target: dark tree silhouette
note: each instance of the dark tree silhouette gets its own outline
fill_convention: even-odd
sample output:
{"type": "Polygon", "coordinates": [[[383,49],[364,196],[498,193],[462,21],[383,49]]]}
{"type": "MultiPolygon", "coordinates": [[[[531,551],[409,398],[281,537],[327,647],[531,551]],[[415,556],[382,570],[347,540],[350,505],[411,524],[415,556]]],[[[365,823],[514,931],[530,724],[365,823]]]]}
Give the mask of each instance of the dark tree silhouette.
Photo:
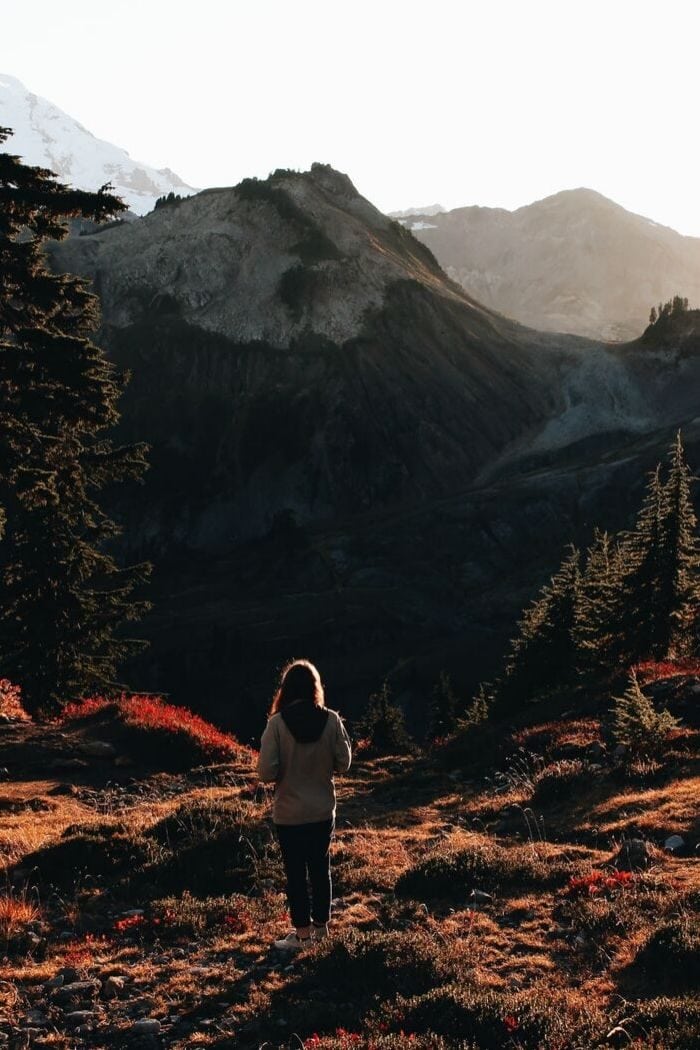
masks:
{"type": "Polygon", "coordinates": [[[525,611],[519,625],[519,634],[512,642],[503,678],[498,689],[498,705],[511,708],[575,680],[577,667],[576,624],[581,582],[579,550],[572,547],[548,585],[542,589],[539,596],[525,611]]]}
{"type": "MultiPolygon", "coordinates": [[[[146,606],[132,595],[147,574],[148,565],[120,568],[104,547],[119,531],[98,502],[104,487],[128,478],[140,478],[145,468],[145,446],[115,447],[105,435],[119,419],[117,406],[125,381],[88,337],[98,321],[97,301],[82,279],[53,273],[47,267],[42,249],[45,241],[65,238],[67,217],[85,217],[99,222],[125,209],[123,203],[103,189],[96,194],[73,190],[57,182],[50,171],[25,165],[17,156],[0,151],[0,503],[7,514],[6,535],[0,547],[0,673],[21,685],[27,708],[33,712],[51,710],[90,691],[115,688],[118,664],[138,644],[119,635],[122,622],[140,616],[146,606]]],[[[9,129],[0,129],[0,146],[9,138],[9,129]]]]}

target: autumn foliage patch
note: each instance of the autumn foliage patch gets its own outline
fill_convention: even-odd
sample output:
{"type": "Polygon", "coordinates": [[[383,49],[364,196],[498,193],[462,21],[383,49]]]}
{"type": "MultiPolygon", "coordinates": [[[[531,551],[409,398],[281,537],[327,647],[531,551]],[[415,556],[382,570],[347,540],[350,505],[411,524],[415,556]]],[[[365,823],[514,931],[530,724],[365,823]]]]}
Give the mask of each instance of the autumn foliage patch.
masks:
{"type": "Polygon", "coordinates": [[[611,873],[595,870],[586,875],[570,877],[567,888],[568,894],[573,897],[582,896],[593,896],[602,895],[610,891],[616,891],[630,887],[634,883],[635,877],[630,871],[616,871],[611,873]]]}
{"type": "Polygon", "coordinates": [[[160,765],[164,759],[170,768],[183,768],[200,763],[215,761],[229,761],[248,752],[233,736],[222,731],[188,709],[168,703],[157,697],[146,695],[123,695],[115,699],[95,697],[67,705],[61,713],[61,724],[87,719],[112,716],[115,722],[126,731],[126,743],[139,752],[137,756],[146,760],[159,738],[163,746],[157,749],[160,765]]]}
{"type": "Polygon", "coordinates": [[[21,702],[21,689],[6,679],[0,679],[0,715],[5,716],[13,721],[29,721],[30,719],[21,702]]]}
{"type": "Polygon", "coordinates": [[[700,676],[700,659],[690,658],[676,661],[647,661],[637,664],[634,669],[641,684],[648,685],[661,680],[677,677],[688,677],[696,675],[700,676]]]}

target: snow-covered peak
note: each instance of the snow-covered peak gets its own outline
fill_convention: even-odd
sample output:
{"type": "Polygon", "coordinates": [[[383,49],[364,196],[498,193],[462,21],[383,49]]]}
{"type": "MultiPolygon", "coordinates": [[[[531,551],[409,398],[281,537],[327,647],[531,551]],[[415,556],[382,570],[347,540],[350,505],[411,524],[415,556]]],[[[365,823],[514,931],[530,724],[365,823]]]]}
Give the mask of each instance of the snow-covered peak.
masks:
{"type": "Polygon", "coordinates": [[[32,93],[17,78],[0,73],[0,126],[12,128],[13,134],[4,149],[21,156],[27,163],[51,169],[62,181],[81,189],[96,190],[106,183],[111,183],[117,196],[121,197],[133,212],[142,215],[152,210],[157,198],[171,192],[184,196],[197,192],[168,168],[158,170],[131,159],[125,150],[97,138],[77,121],[47,100],[32,93]]]}

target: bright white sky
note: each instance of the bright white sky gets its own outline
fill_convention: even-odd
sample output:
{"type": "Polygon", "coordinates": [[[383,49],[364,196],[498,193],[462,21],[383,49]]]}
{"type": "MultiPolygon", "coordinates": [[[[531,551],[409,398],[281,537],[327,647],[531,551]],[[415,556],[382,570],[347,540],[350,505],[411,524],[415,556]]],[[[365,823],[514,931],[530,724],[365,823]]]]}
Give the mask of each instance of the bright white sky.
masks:
{"type": "Polygon", "coordinates": [[[431,0],[161,0],[4,0],[0,5],[0,71],[18,77],[31,90],[50,99],[97,135],[127,149],[132,157],[158,167],[168,166],[194,186],[226,185],[279,167],[306,168],[317,159],[349,173],[359,190],[384,211],[438,202],[448,207],[476,204],[513,208],[568,187],[590,186],[633,210],[689,234],[700,235],[697,127],[700,5],[694,0],[431,0]]]}

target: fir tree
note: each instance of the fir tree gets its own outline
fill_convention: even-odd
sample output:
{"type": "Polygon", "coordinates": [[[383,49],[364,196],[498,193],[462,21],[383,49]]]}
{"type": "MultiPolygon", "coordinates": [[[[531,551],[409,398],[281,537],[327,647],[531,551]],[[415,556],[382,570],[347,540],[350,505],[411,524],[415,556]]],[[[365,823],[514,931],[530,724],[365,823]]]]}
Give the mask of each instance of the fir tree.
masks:
{"type": "MultiPolygon", "coordinates": [[[[7,515],[6,537],[0,547],[1,600],[0,605],[0,673],[21,685],[28,710],[47,711],[88,692],[115,687],[117,666],[136,644],[118,635],[124,621],[138,617],[146,606],[133,598],[133,589],[145,579],[147,565],[120,569],[104,545],[117,534],[117,527],[102,510],[98,499],[104,487],[128,478],[139,478],[145,467],[144,446],[115,447],[104,435],[119,419],[117,404],[125,381],[88,337],[97,324],[97,301],[81,279],[48,271],[42,250],[46,239],[61,240],[68,234],[64,218],[81,216],[99,222],[125,208],[107,189],[90,194],[62,186],[49,171],[24,165],[17,156],[0,151],[0,502],[7,515]]],[[[0,128],[0,146],[11,132],[0,128]]]]}
{"type": "Polygon", "coordinates": [[[676,727],[679,722],[666,710],[657,712],[651,700],[644,693],[633,670],[630,675],[628,688],[623,696],[614,698],[611,722],[611,733],[615,744],[623,746],[635,754],[653,755],[661,750],[670,731],[676,727]]]}
{"type": "Polygon", "coordinates": [[[587,550],[585,566],[581,579],[575,629],[579,673],[590,685],[617,675],[621,666],[626,666],[628,644],[621,622],[621,605],[624,597],[621,588],[624,575],[623,560],[620,550],[614,539],[607,532],[595,529],[593,545],[587,550]]]}
{"type": "Polygon", "coordinates": [[[667,615],[658,600],[660,594],[666,506],[660,465],[650,475],[642,505],[633,530],[623,535],[620,545],[621,565],[621,598],[616,630],[627,641],[626,665],[652,658],[659,659],[666,655],[668,634],[667,615]]]}
{"type": "Polygon", "coordinates": [[[697,538],[697,521],[691,498],[691,485],[694,479],[686,461],[680,431],[669,451],[670,465],[668,479],[664,487],[664,524],[660,557],[660,581],[658,603],[665,632],[660,638],[658,655],[676,657],[686,655],[694,649],[697,641],[696,628],[700,603],[700,555],[697,538]]]}
{"type": "Polygon", "coordinates": [[[358,733],[369,742],[371,750],[381,754],[390,754],[403,753],[410,749],[411,741],[405,725],[404,715],[400,708],[392,699],[390,685],[385,678],[380,691],[370,696],[368,706],[363,717],[358,725],[358,733]]]}
{"type": "Polygon", "coordinates": [[[700,599],[700,554],[696,537],[697,523],[690,494],[692,476],[686,462],[680,433],[670,450],[670,467],[667,482],[662,481],[660,466],[652,473],[635,529],[623,538],[624,574],[621,587],[621,610],[618,629],[628,642],[627,663],[634,663],[647,659],[661,660],[687,654],[695,647],[697,618],[700,599]]]}
{"type": "Polygon", "coordinates": [[[524,613],[519,625],[520,633],[512,642],[504,676],[498,691],[499,702],[509,707],[534,698],[553,689],[572,683],[576,677],[577,663],[576,626],[581,580],[579,551],[572,547],[548,585],[544,587],[537,598],[524,613]]]}

